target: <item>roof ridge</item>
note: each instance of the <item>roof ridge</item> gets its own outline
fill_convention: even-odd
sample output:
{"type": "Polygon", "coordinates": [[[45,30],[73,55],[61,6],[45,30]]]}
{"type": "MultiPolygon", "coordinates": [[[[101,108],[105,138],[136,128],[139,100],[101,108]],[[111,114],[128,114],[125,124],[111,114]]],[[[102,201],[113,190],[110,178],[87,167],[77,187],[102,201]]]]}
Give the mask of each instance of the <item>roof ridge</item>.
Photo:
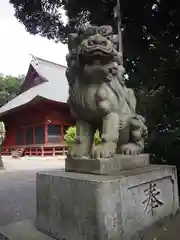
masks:
{"type": "Polygon", "coordinates": [[[32,56],[32,60],[30,61],[33,61],[33,58],[38,60],[42,61],[53,64],[54,65],[61,66],[59,67],[67,68],[67,66],[65,66],[65,65],[54,62],[41,58],[33,55],[30,56],[32,56]]]}

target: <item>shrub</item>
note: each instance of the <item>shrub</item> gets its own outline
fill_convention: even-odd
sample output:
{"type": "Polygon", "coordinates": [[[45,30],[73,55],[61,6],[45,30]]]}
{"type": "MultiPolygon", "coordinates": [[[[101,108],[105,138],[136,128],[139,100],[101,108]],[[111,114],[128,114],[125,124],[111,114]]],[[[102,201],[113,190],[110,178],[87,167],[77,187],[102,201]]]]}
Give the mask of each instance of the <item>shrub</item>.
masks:
{"type": "Polygon", "coordinates": [[[76,136],[76,127],[71,126],[66,130],[66,134],[64,136],[64,140],[66,143],[69,149],[71,148],[73,143],[75,142],[76,136]]]}
{"type": "Polygon", "coordinates": [[[96,132],[94,136],[94,141],[95,145],[97,145],[101,143],[101,140],[99,130],[96,130],[96,132]]]}
{"type": "MultiPolygon", "coordinates": [[[[66,133],[64,137],[64,140],[68,146],[69,149],[71,149],[74,142],[75,142],[76,136],[76,127],[74,126],[70,126],[66,131],[66,133]]],[[[94,144],[97,145],[101,142],[101,140],[100,135],[98,130],[97,130],[94,136],[94,144]]]]}

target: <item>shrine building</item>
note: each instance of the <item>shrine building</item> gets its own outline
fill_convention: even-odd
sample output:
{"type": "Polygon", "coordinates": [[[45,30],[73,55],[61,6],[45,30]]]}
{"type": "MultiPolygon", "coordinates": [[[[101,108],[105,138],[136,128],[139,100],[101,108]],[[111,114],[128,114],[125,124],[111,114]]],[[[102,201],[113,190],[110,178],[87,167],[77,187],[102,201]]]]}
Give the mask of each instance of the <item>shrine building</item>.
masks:
{"type": "Polygon", "coordinates": [[[19,154],[19,156],[47,156],[66,155],[67,147],[64,141],[64,135],[67,128],[74,123],[74,122],[70,115],[70,110],[67,104],[68,90],[68,83],[65,74],[66,67],[64,66],[35,57],[33,57],[24,81],[22,82],[19,95],[0,108],[0,120],[4,122],[6,127],[6,136],[1,151],[3,155],[8,155],[19,154]]]}

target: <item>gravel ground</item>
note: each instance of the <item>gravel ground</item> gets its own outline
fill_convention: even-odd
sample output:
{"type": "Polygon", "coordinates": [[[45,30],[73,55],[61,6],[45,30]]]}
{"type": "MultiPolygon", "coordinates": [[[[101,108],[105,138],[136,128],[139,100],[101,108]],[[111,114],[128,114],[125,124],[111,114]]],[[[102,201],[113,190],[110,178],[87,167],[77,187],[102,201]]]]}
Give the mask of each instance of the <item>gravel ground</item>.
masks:
{"type": "Polygon", "coordinates": [[[64,168],[64,160],[46,159],[31,159],[26,158],[22,159],[13,159],[9,157],[4,157],[3,159],[4,165],[4,169],[0,171],[0,227],[10,223],[17,221],[21,221],[27,219],[35,219],[36,203],[36,173],[43,170],[52,169],[64,168]]]}

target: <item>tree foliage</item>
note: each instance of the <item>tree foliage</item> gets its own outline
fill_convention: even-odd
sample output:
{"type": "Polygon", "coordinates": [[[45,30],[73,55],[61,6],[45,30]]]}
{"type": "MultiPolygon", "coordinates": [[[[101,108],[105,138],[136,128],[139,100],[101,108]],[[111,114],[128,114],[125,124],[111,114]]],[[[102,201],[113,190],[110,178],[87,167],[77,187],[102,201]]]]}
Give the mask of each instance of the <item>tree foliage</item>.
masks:
{"type": "MultiPolygon", "coordinates": [[[[180,153],[178,149],[180,146],[180,95],[179,87],[180,65],[180,4],[178,1],[152,0],[147,1],[141,0],[134,1],[130,0],[120,0],[121,5],[123,36],[124,56],[124,61],[129,77],[128,85],[136,90],[137,96],[139,100],[138,110],[146,117],[150,131],[148,150],[156,157],[161,160],[165,159],[172,163],[179,161],[180,153]]],[[[29,0],[10,0],[14,7],[16,17],[25,25],[27,30],[33,34],[40,34],[49,38],[65,42],[67,37],[68,32],[78,28],[85,22],[89,21],[93,24],[112,24],[116,32],[116,24],[113,18],[113,8],[116,4],[116,0],[98,0],[94,1],[76,0],[37,0],[33,1],[29,0]],[[60,8],[64,8],[69,19],[67,26],[63,24],[60,8]]]]}
{"type": "Polygon", "coordinates": [[[5,76],[1,74],[0,75],[0,106],[4,105],[6,103],[13,98],[19,93],[21,82],[24,78],[24,76],[23,75],[18,77],[14,77],[10,75],[5,76]]]}

